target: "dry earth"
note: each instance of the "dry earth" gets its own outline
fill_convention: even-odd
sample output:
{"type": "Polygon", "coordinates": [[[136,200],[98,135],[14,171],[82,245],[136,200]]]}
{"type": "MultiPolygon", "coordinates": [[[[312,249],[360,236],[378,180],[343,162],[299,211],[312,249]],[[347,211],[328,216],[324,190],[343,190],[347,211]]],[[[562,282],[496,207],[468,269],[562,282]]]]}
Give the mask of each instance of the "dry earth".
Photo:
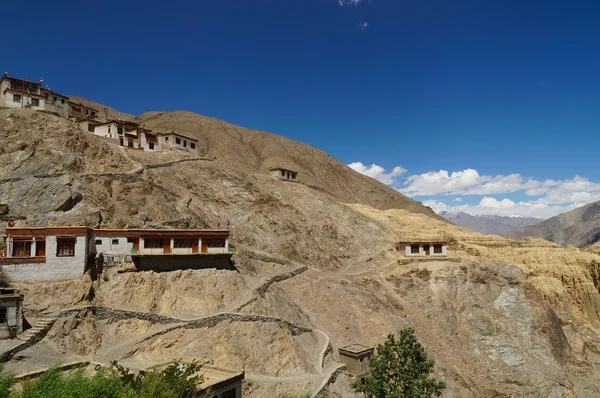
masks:
{"type": "MultiPolygon", "coordinates": [[[[236,271],[125,272],[118,268],[107,270],[107,280],[90,281],[84,277],[73,281],[20,285],[25,291],[28,317],[35,321],[41,311],[65,310],[44,339],[7,362],[7,370],[18,372],[78,359],[119,360],[135,369],[175,358],[210,360],[223,367],[246,369],[246,397],[272,397],[283,392],[318,392],[338,367],[337,348],[350,343],[375,345],[397,330],[411,325],[436,363],[436,373],[448,383],[445,397],[594,397],[600,395],[600,257],[595,249],[564,248],[536,237],[514,242],[495,235],[482,235],[433,217],[429,210],[378,183],[357,174],[325,154],[297,142],[188,113],[151,113],[139,117],[149,126],[195,133],[203,141],[201,158],[178,152],[142,153],[112,147],[78,130],[72,123],[32,111],[0,111],[0,135],[7,143],[0,151],[0,203],[8,206],[5,216],[27,225],[44,225],[49,219],[59,224],[79,224],[83,219],[106,226],[140,226],[142,216],[150,217],[150,227],[181,226],[186,218],[194,227],[213,227],[230,217],[232,224],[232,241],[243,249],[234,257],[236,271]],[[423,238],[449,240],[448,260],[408,260],[398,250],[398,241],[423,238]],[[265,174],[274,164],[300,169],[301,184],[278,181],[265,174]]],[[[322,391],[328,397],[352,397],[348,377],[343,373],[322,391]]]]}

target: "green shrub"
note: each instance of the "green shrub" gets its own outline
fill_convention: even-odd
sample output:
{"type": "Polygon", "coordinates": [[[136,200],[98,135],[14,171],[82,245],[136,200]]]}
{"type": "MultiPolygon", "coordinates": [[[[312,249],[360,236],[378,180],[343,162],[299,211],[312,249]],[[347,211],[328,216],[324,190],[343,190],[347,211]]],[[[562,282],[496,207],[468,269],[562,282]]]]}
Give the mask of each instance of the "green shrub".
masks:
{"type": "Polygon", "coordinates": [[[370,360],[371,373],[351,385],[356,391],[361,392],[368,398],[422,398],[441,395],[446,386],[443,381],[439,381],[429,375],[433,372],[434,361],[428,359],[424,349],[417,339],[412,328],[401,330],[397,341],[392,333],[387,338],[384,344],[378,345],[377,352],[370,360]]]}

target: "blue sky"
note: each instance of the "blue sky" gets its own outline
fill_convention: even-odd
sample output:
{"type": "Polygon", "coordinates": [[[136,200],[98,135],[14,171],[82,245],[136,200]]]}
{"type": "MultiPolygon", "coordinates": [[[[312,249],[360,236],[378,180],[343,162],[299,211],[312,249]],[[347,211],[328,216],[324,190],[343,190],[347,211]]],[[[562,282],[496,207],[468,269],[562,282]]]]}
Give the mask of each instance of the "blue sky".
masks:
{"type": "Polygon", "coordinates": [[[88,7],[77,1],[50,2],[33,0],[10,9],[10,17],[3,18],[4,32],[14,32],[9,40],[0,41],[0,66],[13,75],[35,80],[41,77],[57,92],[82,96],[134,114],[152,110],[185,109],[305,142],[439,210],[464,210],[474,213],[549,216],[600,198],[600,171],[596,160],[600,142],[600,3],[596,1],[367,0],[171,1],[104,1],[88,7]]]}

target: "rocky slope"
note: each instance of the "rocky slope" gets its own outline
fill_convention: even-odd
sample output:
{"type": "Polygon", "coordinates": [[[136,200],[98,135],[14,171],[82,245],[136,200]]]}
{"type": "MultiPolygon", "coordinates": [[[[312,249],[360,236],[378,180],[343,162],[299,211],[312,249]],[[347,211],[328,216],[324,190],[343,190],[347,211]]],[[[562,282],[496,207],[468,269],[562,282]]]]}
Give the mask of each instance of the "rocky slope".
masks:
{"type": "Polygon", "coordinates": [[[600,241],[600,200],[551,218],[538,224],[518,229],[505,234],[506,238],[519,239],[528,236],[540,237],[557,243],[561,245],[573,245],[579,247],[587,246],[600,241]]]}
{"type": "Polygon", "coordinates": [[[439,214],[455,224],[471,229],[476,232],[487,234],[501,235],[522,227],[537,224],[544,220],[540,218],[526,217],[511,217],[491,215],[471,215],[463,212],[453,213],[444,212],[439,214]]]}
{"type": "MultiPolygon", "coordinates": [[[[44,224],[50,219],[63,224],[79,224],[82,218],[104,225],[140,225],[142,215],[151,218],[150,226],[180,226],[185,218],[197,227],[212,227],[230,217],[233,242],[243,249],[234,257],[236,271],[207,270],[160,273],[111,269],[95,283],[86,278],[56,283],[24,284],[27,315],[35,319],[37,310],[51,311],[89,305],[63,313],[43,341],[23,351],[6,365],[8,371],[21,372],[72,360],[119,361],[134,368],[184,357],[212,360],[220,366],[246,369],[245,397],[272,397],[284,392],[322,392],[330,397],[352,397],[346,376],[333,377],[339,364],[337,348],[352,343],[375,345],[400,328],[411,326],[436,362],[436,371],[448,384],[445,397],[599,397],[600,355],[600,257],[596,252],[563,247],[538,238],[513,241],[497,236],[479,234],[435,217],[426,209],[388,207],[406,200],[364,177],[339,170],[342,181],[319,174],[319,166],[338,170],[335,161],[318,151],[265,133],[238,131],[226,125],[223,139],[236,149],[228,153],[209,127],[195,132],[206,136],[203,154],[211,161],[175,151],[167,153],[132,152],[111,147],[54,117],[26,111],[0,111],[0,129],[7,143],[0,157],[7,178],[0,185],[0,203],[8,204],[10,215],[29,225],[44,224]],[[415,260],[405,258],[398,249],[399,240],[445,239],[450,243],[448,260],[415,260]],[[300,184],[279,181],[265,174],[265,169],[288,158],[309,178],[300,184]],[[51,196],[81,194],[76,204],[58,209],[36,199],[45,197],[44,187],[51,187],[51,196]],[[34,145],[21,149],[24,130],[39,137],[34,145]],[[38,153],[50,155],[52,161],[37,158],[38,153]],[[240,165],[234,161],[233,152],[239,152],[240,165]],[[39,176],[38,168],[50,171],[39,176]]],[[[182,114],[180,126],[216,122],[212,119],[182,114]]],[[[157,127],[175,114],[142,116],[157,127]]]]}

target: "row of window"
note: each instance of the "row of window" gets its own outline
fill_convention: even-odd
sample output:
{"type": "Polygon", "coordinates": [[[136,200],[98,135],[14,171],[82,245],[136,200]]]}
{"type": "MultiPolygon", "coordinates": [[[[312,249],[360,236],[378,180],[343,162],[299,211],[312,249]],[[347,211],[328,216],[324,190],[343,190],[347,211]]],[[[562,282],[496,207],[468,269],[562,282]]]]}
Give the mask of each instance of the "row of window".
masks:
{"type": "MultiPolygon", "coordinates": [[[[56,255],[60,257],[75,255],[75,239],[61,239],[57,241],[57,251],[56,255]]],[[[31,241],[23,242],[15,241],[13,244],[12,257],[31,257],[31,241]]],[[[166,240],[168,246],[170,246],[170,239],[144,239],[144,248],[149,249],[155,249],[164,248],[166,240]]],[[[225,247],[225,239],[205,239],[204,246],[211,248],[221,248],[225,247]]],[[[174,239],[174,248],[192,248],[194,244],[195,240],[189,239],[174,239]]],[[[45,241],[38,241],[36,247],[37,251],[36,255],[45,254],[45,241]]],[[[119,245],[119,239],[111,239],[112,245],[119,245]]],[[[102,245],[102,239],[95,239],[95,245],[102,245]]],[[[418,246],[417,251],[418,254],[418,246]]]]}
{"type": "MultiPolygon", "coordinates": [[[[21,103],[22,99],[22,95],[18,94],[13,94],[13,102],[16,103],[21,103]]],[[[36,98],[32,98],[31,101],[31,106],[35,107],[39,107],[39,99],[36,98]]]]}
{"type": "MultiPolygon", "coordinates": [[[[31,257],[32,255],[37,256],[45,256],[45,241],[40,241],[36,242],[36,253],[32,253],[32,242],[21,242],[15,241],[13,244],[12,257],[31,257]]],[[[69,256],[75,256],[75,239],[61,239],[57,241],[57,247],[56,256],[60,257],[69,256]]]]}
{"type": "MultiPolygon", "coordinates": [[[[175,143],[179,145],[181,145],[181,142],[182,140],[178,137],[175,138],[175,143]]],[[[196,148],[196,144],[192,142],[189,143],[191,149],[195,149],[196,148]]],[[[183,146],[185,149],[187,146],[187,141],[185,140],[183,140],[183,146]]]]}
{"type": "MultiPolygon", "coordinates": [[[[443,253],[441,244],[434,244],[433,246],[433,250],[434,254],[441,254],[443,253]]],[[[419,254],[420,252],[420,245],[416,244],[412,245],[411,246],[411,254],[419,254]]],[[[429,245],[424,245],[424,250],[427,251],[429,250],[429,245]]]]}
{"type": "MultiPolygon", "coordinates": [[[[112,239],[111,242],[112,245],[118,245],[119,243],[119,239],[112,239]]],[[[102,245],[102,239],[96,239],[95,242],[96,245],[102,245]]]]}

